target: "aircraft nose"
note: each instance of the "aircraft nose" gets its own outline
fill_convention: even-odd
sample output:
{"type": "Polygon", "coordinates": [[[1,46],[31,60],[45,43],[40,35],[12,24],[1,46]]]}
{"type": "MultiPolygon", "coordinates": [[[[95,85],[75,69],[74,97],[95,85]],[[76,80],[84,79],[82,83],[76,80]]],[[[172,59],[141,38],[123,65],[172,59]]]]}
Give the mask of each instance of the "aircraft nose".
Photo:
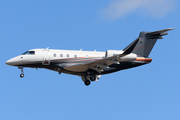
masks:
{"type": "Polygon", "coordinates": [[[11,59],[10,59],[7,61],[6,62],[7,65],[16,66],[20,64],[21,64],[21,59],[18,55],[17,57],[15,57],[11,59]]]}
{"type": "Polygon", "coordinates": [[[11,59],[5,62],[7,63],[5,64],[9,65],[13,65],[13,60],[11,59]]]}

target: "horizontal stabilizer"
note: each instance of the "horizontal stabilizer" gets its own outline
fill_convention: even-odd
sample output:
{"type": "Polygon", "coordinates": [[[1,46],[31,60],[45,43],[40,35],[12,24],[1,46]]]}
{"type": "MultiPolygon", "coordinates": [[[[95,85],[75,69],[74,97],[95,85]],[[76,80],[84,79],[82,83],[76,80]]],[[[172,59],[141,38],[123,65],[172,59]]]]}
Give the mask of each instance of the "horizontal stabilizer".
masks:
{"type": "MultiPolygon", "coordinates": [[[[167,32],[167,31],[174,30],[174,28],[168,28],[170,29],[166,29],[153,32],[146,33],[146,35],[164,35],[162,34],[167,32]]],[[[166,35],[167,34],[165,34],[165,35],[166,35]]]]}
{"type": "Polygon", "coordinates": [[[168,29],[161,30],[159,31],[151,32],[147,32],[145,36],[148,38],[146,39],[154,39],[152,38],[157,39],[163,39],[163,37],[161,36],[168,35],[167,31],[174,30],[174,28],[170,28],[168,29]]]}

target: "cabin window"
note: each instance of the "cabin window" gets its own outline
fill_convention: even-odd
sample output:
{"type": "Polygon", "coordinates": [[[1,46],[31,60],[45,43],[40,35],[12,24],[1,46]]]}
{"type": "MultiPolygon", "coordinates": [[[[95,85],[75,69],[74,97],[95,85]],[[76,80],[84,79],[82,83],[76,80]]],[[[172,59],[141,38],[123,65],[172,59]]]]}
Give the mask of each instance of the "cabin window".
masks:
{"type": "Polygon", "coordinates": [[[67,57],[70,57],[69,53],[68,55],[67,53],[67,57]]]}
{"type": "Polygon", "coordinates": [[[55,57],[56,57],[56,54],[52,55],[55,57]]]}
{"type": "Polygon", "coordinates": [[[77,55],[74,55],[75,58],[77,58],[77,55]]]}
{"type": "Polygon", "coordinates": [[[63,57],[63,54],[60,54],[60,57],[63,57]]]}

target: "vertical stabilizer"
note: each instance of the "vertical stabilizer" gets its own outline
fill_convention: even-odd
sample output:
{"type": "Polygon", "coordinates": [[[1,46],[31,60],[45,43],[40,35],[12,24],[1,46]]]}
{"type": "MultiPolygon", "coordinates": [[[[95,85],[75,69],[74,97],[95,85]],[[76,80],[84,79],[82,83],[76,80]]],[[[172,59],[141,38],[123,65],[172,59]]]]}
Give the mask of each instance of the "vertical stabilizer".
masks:
{"type": "Polygon", "coordinates": [[[132,53],[134,53],[138,55],[138,56],[147,57],[148,57],[157,40],[158,39],[164,39],[161,37],[168,34],[167,31],[172,30],[174,29],[172,28],[170,29],[166,29],[158,31],[152,32],[141,32],[138,38],[134,41],[128,46],[123,50],[126,51],[131,48],[133,47],[131,46],[135,46],[133,50],[132,49],[132,53]]]}

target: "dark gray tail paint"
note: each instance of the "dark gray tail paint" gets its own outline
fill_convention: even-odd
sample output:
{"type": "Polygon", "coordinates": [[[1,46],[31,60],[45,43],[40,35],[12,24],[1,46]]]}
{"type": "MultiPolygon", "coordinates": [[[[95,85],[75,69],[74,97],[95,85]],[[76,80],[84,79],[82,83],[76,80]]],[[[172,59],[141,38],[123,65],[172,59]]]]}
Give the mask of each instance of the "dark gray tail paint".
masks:
{"type": "Polygon", "coordinates": [[[172,27],[171,29],[167,29],[153,32],[141,32],[138,38],[135,40],[122,51],[126,51],[125,52],[130,50],[131,51],[139,56],[146,57],[148,57],[157,40],[158,39],[164,39],[161,37],[168,34],[167,31],[172,30],[173,30],[172,27]]]}

